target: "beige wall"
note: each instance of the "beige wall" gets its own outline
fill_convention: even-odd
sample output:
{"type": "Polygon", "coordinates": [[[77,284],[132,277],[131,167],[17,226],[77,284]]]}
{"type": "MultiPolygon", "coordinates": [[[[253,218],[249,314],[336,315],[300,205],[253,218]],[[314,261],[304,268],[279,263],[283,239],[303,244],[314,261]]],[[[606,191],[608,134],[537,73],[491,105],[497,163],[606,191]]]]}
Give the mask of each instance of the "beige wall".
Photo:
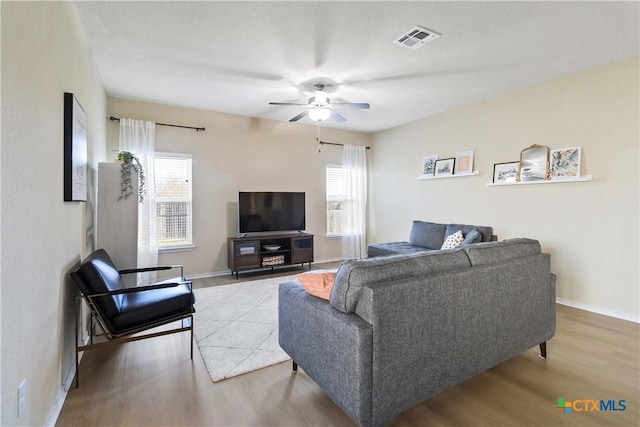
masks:
{"type": "Polygon", "coordinates": [[[2,101],[1,192],[2,220],[1,253],[1,339],[2,425],[42,425],[54,421],[64,396],[63,383],[73,371],[74,343],[74,327],[72,313],[75,293],[67,277],[69,270],[93,249],[93,209],[95,198],[94,176],[97,163],[106,157],[106,95],[81,29],[74,4],[69,2],[1,2],[2,101]],[[88,151],[91,181],[89,202],[63,202],[63,95],[65,91],[74,93],[88,115],[88,151]],[[27,380],[26,412],[17,419],[17,390],[22,378],[27,380]]]}
{"type": "MultiPolygon", "coordinates": [[[[238,190],[300,190],[308,193],[308,231],[316,235],[316,259],[340,258],[340,241],[324,239],[324,166],[341,160],[341,149],[330,146],[317,153],[314,127],[115,99],[107,100],[72,2],[1,2],[1,80],[2,100],[0,281],[1,327],[1,425],[41,425],[54,421],[73,365],[73,291],[66,275],[93,247],[96,164],[113,156],[118,125],[106,121],[108,114],[207,127],[206,133],[158,127],[157,149],[194,154],[194,227],[196,250],[163,255],[160,262],[184,263],[190,275],[202,275],[226,270],[226,237],[237,233],[235,206],[238,190]],[[87,113],[91,191],[88,203],[63,202],[62,164],[63,96],[64,91],[74,92],[87,113]],[[27,411],[17,419],[17,388],[22,378],[27,380],[27,411]]],[[[638,318],[638,166],[639,116],[638,58],[588,71],[371,136],[322,128],[322,140],[373,145],[371,165],[370,241],[406,240],[412,219],[492,224],[501,238],[524,236],[540,239],[545,250],[552,254],[554,272],[558,273],[558,296],[591,308],[638,318]],[[594,182],[512,187],[487,187],[493,163],[517,159],[520,150],[534,142],[555,147],[583,146],[583,173],[593,175],[594,182]],[[422,156],[437,153],[442,157],[474,149],[480,176],[416,182],[422,156]]]]}
{"type": "MultiPolygon", "coordinates": [[[[108,98],[109,115],[207,128],[205,132],[161,126],[156,126],[156,151],[192,153],[193,157],[193,229],[196,248],[192,251],[160,254],[160,263],[183,264],[188,277],[195,277],[228,271],[227,262],[227,237],[237,235],[237,200],[239,191],[301,191],[306,192],[307,232],[314,234],[315,260],[341,259],[341,240],[325,238],[325,165],[341,163],[342,151],[340,147],[325,146],[319,154],[316,142],[316,127],[299,123],[280,122],[113,98],[108,98]]],[[[332,142],[369,145],[372,137],[361,133],[321,128],[321,139],[332,142]]],[[[108,124],[108,137],[110,150],[117,150],[118,122],[108,124]]]]}
{"type": "Polygon", "coordinates": [[[492,225],[500,239],[525,236],[540,240],[544,250],[552,254],[552,269],[558,275],[557,296],[569,304],[638,321],[639,311],[639,226],[639,69],[638,56],[625,61],[583,72],[376,134],[372,154],[370,225],[370,241],[377,242],[408,239],[412,219],[492,225]],[[520,150],[532,144],[540,144],[555,148],[582,146],[582,174],[592,174],[593,182],[497,187],[485,186],[491,180],[494,163],[518,160],[520,150]],[[479,176],[431,180],[417,180],[423,155],[438,154],[442,159],[467,150],[475,150],[475,168],[481,172],[479,176]]]}

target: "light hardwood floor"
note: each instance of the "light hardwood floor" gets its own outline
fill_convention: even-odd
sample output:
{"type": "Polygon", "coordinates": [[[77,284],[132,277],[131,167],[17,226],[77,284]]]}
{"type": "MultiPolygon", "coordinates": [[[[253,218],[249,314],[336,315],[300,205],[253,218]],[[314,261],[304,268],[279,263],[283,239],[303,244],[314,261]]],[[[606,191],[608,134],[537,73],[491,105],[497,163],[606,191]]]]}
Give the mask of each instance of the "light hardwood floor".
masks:
{"type": "MultiPolygon", "coordinates": [[[[198,351],[194,348],[194,359],[190,361],[188,334],[176,334],[102,350],[89,351],[84,355],[80,368],[80,388],[70,390],[57,422],[57,426],[307,426],[354,426],[352,422],[301,369],[297,374],[291,372],[291,363],[287,362],[216,383],[211,382],[198,351]]],[[[558,305],[556,336],[548,344],[548,359],[539,359],[537,346],[406,411],[394,421],[395,426],[640,426],[639,370],[640,366],[639,324],[558,305]],[[564,415],[553,407],[561,396],[566,400],[626,400],[626,411],[572,412],[564,415]]],[[[196,288],[236,282],[229,277],[195,280],[196,288]]],[[[301,270],[286,270],[279,275],[295,274],[301,270]]],[[[256,279],[255,275],[241,276],[241,280],[256,279]]],[[[334,265],[315,265],[314,268],[329,268],[334,265]]]]}

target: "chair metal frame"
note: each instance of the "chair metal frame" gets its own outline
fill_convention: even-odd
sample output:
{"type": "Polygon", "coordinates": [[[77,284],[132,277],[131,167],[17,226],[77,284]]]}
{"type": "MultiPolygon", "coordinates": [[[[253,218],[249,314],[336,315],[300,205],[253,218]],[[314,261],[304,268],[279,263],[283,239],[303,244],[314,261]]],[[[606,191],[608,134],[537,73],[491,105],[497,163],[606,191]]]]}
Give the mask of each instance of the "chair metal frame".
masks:
{"type": "Polygon", "coordinates": [[[129,287],[113,291],[88,295],[82,293],[76,297],[75,312],[75,319],[76,349],[75,353],[76,383],[76,388],[79,388],[79,353],[89,350],[103,348],[115,345],[177,333],[190,331],[190,358],[193,359],[193,343],[194,339],[193,328],[193,313],[169,317],[153,323],[145,325],[116,334],[111,332],[104,321],[101,314],[93,300],[100,297],[139,292],[173,287],[187,284],[193,295],[192,281],[184,280],[183,265],[173,265],[171,266],[164,266],[119,270],[120,275],[148,272],[181,268],[180,281],[172,282],[164,282],[142,286],[129,287]],[[80,334],[80,317],[82,313],[81,307],[83,299],[89,309],[90,314],[89,335],[89,344],[83,344],[80,334]],[[181,320],[181,326],[167,330],[135,336],[131,335],[181,320]],[[94,331],[94,319],[103,331],[107,341],[97,343],[93,343],[94,331]],[[187,319],[189,326],[184,326],[187,319]]]}

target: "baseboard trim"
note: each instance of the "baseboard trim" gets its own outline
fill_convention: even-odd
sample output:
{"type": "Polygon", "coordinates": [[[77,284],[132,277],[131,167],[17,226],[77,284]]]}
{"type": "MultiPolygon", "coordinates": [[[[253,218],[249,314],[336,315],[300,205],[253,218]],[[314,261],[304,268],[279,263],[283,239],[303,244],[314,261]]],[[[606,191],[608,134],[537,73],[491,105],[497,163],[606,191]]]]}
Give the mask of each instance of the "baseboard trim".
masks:
{"type": "MultiPolygon", "coordinates": [[[[67,375],[62,383],[62,388],[58,392],[56,398],[44,424],[47,427],[55,427],[56,423],[64,405],[64,401],[67,400],[67,396],[76,376],[76,365],[74,361],[69,369],[67,375]]],[[[86,331],[82,333],[82,345],[86,345],[89,344],[89,332],[86,331]]],[[[78,356],[78,366],[82,360],[82,356],[84,356],[84,352],[81,352],[78,356]]],[[[75,351],[74,347],[73,351],[75,351]]]]}
{"type": "Polygon", "coordinates": [[[618,311],[612,310],[597,306],[574,301],[558,297],[556,297],[556,303],[591,312],[629,321],[636,323],[640,323],[640,316],[618,311]]]}
{"type": "Polygon", "coordinates": [[[72,383],[75,376],[76,369],[74,364],[65,379],[61,389],[59,389],[57,396],[51,409],[44,425],[47,427],[54,427],[57,421],[60,414],[70,388],[72,383]]]}
{"type": "MultiPolygon", "coordinates": [[[[74,362],[70,368],[63,382],[62,387],[59,391],[51,408],[44,426],[49,427],[54,427],[58,419],[67,396],[76,374],[76,367],[74,362]]],[[[78,357],[78,364],[81,362],[84,352],[81,352],[78,357]]],[[[87,336],[83,341],[83,345],[88,344],[89,340],[87,336]]]]}
{"type": "Polygon", "coordinates": [[[315,263],[324,263],[333,262],[344,261],[344,258],[340,257],[336,258],[331,258],[319,260],[315,261],[315,263]]]}
{"type": "Polygon", "coordinates": [[[201,279],[205,278],[221,276],[225,275],[229,275],[231,274],[230,269],[226,271],[212,272],[189,275],[188,275],[187,279],[190,280],[201,279]]]}

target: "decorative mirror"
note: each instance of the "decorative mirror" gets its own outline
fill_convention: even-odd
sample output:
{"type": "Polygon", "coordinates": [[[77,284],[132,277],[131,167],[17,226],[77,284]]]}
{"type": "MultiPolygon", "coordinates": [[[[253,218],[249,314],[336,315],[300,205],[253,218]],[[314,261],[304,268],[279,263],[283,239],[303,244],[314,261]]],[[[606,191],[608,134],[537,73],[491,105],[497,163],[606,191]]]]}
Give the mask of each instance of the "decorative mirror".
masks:
{"type": "Polygon", "coordinates": [[[549,148],[535,144],[521,151],[520,159],[520,163],[516,179],[518,182],[523,181],[550,180],[549,157],[549,148]]]}

